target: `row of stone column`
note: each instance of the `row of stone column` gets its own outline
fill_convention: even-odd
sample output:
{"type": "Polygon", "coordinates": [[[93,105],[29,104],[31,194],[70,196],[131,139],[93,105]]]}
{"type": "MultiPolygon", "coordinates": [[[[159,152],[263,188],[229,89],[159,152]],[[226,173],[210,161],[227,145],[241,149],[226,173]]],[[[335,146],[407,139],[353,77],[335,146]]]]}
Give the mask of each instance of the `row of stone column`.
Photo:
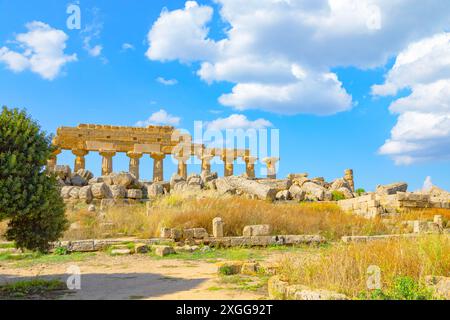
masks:
{"type": "MultiPolygon", "coordinates": [[[[164,153],[150,153],[150,156],[153,160],[153,181],[158,182],[164,180],[163,162],[166,156],[164,153]]],[[[102,157],[102,175],[107,175],[113,172],[113,158],[116,154],[116,151],[104,150],[100,150],[99,153],[102,157]]],[[[129,163],[129,172],[139,179],[140,163],[143,153],[133,152],[128,152],[127,155],[130,158],[129,163]]],[[[86,150],[71,150],[75,157],[74,171],[76,172],[81,169],[85,169],[85,157],[89,152],[86,150]]],[[[224,176],[232,176],[234,173],[234,162],[238,157],[227,155],[220,156],[224,164],[224,176]]],[[[173,157],[178,160],[177,174],[187,179],[187,162],[192,155],[183,156],[177,155],[173,157]]],[[[242,156],[246,166],[246,175],[250,178],[255,178],[255,164],[258,158],[250,156],[242,156]]],[[[267,166],[267,178],[276,179],[276,163],[280,160],[277,158],[267,158],[263,159],[267,166]]],[[[203,155],[199,157],[201,161],[201,168],[202,172],[211,173],[211,161],[216,156],[210,155],[203,155]]],[[[54,151],[52,156],[48,162],[48,168],[55,167],[57,162],[57,156],[62,151],[58,149],[54,151]]]]}

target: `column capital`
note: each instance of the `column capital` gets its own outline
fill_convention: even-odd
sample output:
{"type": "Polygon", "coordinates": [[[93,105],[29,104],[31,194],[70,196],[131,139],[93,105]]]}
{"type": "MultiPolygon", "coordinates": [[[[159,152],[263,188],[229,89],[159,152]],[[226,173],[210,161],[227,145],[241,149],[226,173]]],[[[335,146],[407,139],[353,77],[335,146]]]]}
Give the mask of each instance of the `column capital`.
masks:
{"type": "Polygon", "coordinates": [[[134,159],[138,159],[142,158],[143,154],[143,153],[131,151],[129,151],[128,153],[127,151],[127,156],[130,158],[134,159]]]}
{"type": "Polygon", "coordinates": [[[280,158],[278,157],[265,157],[267,158],[263,158],[262,161],[268,165],[272,165],[278,162],[279,160],[280,162],[280,158]]]}
{"type": "Polygon", "coordinates": [[[162,160],[167,156],[163,153],[161,152],[153,152],[155,153],[150,153],[150,157],[155,160],[162,160]]]}
{"type": "Polygon", "coordinates": [[[72,152],[75,156],[83,157],[87,155],[89,152],[89,151],[81,149],[73,149],[72,152]]]}
{"type": "Polygon", "coordinates": [[[111,157],[116,155],[116,151],[108,150],[99,150],[99,154],[104,157],[111,157]]]}
{"type": "Polygon", "coordinates": [[[220,157],[223,162],[234,162],[237,158],[235,154],[236,153],[223,153],[220,157]]]}
{"type": "Polygon", "coordinates": [[[213,155],[201,155],[199,158],[200,160],[208,162],[212,160],[215,156],[213,155]]]}
{"type": "Polygon", "coordinates": [[[258,158],[259,157],[249,156],[244,156],[243,159],[246,163],[253,164],[257,162],[258,158]]]}

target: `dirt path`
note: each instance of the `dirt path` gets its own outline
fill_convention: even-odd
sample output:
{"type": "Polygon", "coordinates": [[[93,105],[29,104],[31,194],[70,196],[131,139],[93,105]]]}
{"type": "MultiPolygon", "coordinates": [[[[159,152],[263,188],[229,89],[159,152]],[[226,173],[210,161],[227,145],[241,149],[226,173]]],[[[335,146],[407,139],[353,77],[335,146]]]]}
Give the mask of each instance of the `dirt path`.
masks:
{"type": "Polygon", "coordinates": [[[38,276],[45,278],[59,279],[65,282],[68,278],[67,269],[74,265],[79,267],[81,272],[81,289],[63,295],[61,299],[182,299],[205,300],[226,300],[239,299],[252,300],[265,298],[264,292],[255,292],[244,290],[221,288],[217,289],[220,285],[216,264],[202,261],[172,260],[156,260],[143,256],[131,256],[113,257],[103,253],[99,253],[94,256],[90,257],[83,261],[71,262],[56,264],[41,264],[23,268],[13,267],[12,262],[0,263],[0,285],[38,276]]]}

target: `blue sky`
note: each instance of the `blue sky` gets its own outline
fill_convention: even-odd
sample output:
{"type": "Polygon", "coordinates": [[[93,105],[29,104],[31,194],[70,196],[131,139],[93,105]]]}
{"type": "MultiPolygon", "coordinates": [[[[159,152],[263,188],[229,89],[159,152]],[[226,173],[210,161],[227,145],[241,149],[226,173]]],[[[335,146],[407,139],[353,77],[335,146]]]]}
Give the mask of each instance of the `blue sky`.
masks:
{"type": "MultiPolygon", "coordinates": [[[[230,120],[230,115],[239,115],[248,127],[255,126],[259,118],[280,130],[280,177],[292,172],[309,172],[311,176],[322,176],[329,180],[342,176],[345,169],[353,167],[357,186],[371,190],[378,184],[407,180],[411,190],[419,189],[428,175],[436,185],[450,189],[450,124],[449,78],[448,65],[450,50],[448,33],[450,16],[441,1],[430,1],[428,15],[424,15],[420,2],[413,0],[405,7],[390,7],[387,1],[359,1],[368,5],[346,6],[353,1],[345,0],[342,7],[327,1],[251,1],[241,7],[232,0],[187,2],[172,1],[78,1],[81,12],[81,30],[71,30],[66,26],[68,1],[43,0],[36,3],[23,0],[0,0],[0,104],[26,108],[48,133],[54,133],[59,126],[75,126],[81,122],[133,126],[161,110],[167,111],[162,120],[192,131],[194,121],[230,120]],[[40,41],[28,40],[40,33],[20,38],[33,30],[48,32],[66,46],[56,57],[65,59],[64,63],[56,63],[50,71],[31,58],[38,53],[40,41]],[[408,23],[420,17],[417,31],[408,23]],[[31,54],[24,49],[31,43],[35,45],[31,54]]],[[[99,175],[101,159],[97,154],[87,156],[87,167],[99,175]]],[[[141,161],[142,178],[151,178],[152,164],[148,156],[141,161]]],[[[128,165],[125,154],[114,158],[114,170],[126,170],[128,165]]],[[[65,151],[58,161],[72,165],[74,156],[65,151]]],[[[171,161],[166,161],[166,180],[175,169],[171,161]]],[[[199,166],[191,166],[190,171],[199,171],[199,166]]],[[[212,168],[222,173],[221,165],[212,168]]],[[[236,170],[241,173],[244,169],[241,164],[236,170]]]]}

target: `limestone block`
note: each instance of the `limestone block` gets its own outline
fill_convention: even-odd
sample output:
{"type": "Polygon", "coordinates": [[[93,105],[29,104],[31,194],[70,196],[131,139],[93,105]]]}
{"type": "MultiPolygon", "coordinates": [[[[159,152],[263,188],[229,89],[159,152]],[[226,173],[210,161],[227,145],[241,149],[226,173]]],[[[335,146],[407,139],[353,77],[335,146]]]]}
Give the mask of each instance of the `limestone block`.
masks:
{"type": "Polygon", "coordinates": [[[138,243],[136,244],[135,245],[134,250],[136,254],[144,254],[149,252],[149,248],[147,244],[142,243],[138,243]]]}
{"type": "Polygon", "coordinates": [[[74,187],[70,190],[69,195],[69,197],[72,199],[79,199],[79,197],[80,187],[74,187]]]}
{"type": "Polygon", "coordinates": [[[258,179],[257,181],[261,184],[266,185],[277,190],[278,192],[281,191],[288,190],[292,185],[292,180],[286,179],[258,179]]]}
{"type": "Polygon", "coordinates": [[[93,195],[92,193],[91,186],[86,186],[79,189],[79,199],[84,201],[87,204],[91,203],[93,199],[93,195]]]}
{"type": "Polygon", "coordinates": [[[171,228],[171,233],[170,238],[176,242],[180,241],[182,238],[183,234],[181,230],[173,228],[172,230],[171,228]]]}
{"type": "Polygon", "coordinates": [[[123,199],[125,198],[127,194],[127,190],[124,186],[120,185],[110,185],[109,188],[113,199],[123,199]]]}
{"type": "Polygon", "coordinates": [[[57,177],[61,178],[62,180],[66,180],[66,179],[71,177],[71,170],[70,166],[66,165],[56,165],[53,170],[57,177]]]}
{"type": "Polygon", "coordinates": [[[130,255],[132,253],[130,249],[115,249],[111,250],[111,255],[130,255]]]}
{"type": "Polygon", "coordinates": [[[173,247],[169,246],[157,245],[158,246],[153,246],[152,249],[153,249],[155,254],[161,257],[164,257],[176,253],[173,247]]]}
{"type": "Polygon", "coordinates": [[[160,237],[162,238],[169,239],[171,236],[171,229],[169,228],[163,227],[162,229],[161,227],[160,237]]]}
{"type": "Polygon", "coordinates": [[[213,237],[218,238],[222,238],[224,235],[223,226],[224,224],[222,218],[218,217],[217,217],[212,220],[213,227],[213,237]]]}
{"type": "Polygon", "coordinates": [[[193,231],[194,235],[194,239],[203,239],[208,237],[209,236],[206,230],[207,229],[201,228],[194,228],[193,231]]]}
{"type": "Polygon", "coordinates": [[[289,200],[291,199],[291,195],[289,191],[290,190],[281,190],[283,191],[279,191],[276,195],[276,200],[282,201],[289,200]]]}
{"type": "Polygon", "coordinates": [[[130,199],[141,199],[143,198],[143,194],[142,190],[138,189],[129,189],[128,188],[126,197],[130,199]]]}
{"type": "Polygon", "coordinates": [[[433,221],[438,227],[442,229],[443,227],[443,219],[442,215],[435,215],[433,219],[433,221]]]}
{"type": "Polygon", "coordinates": [[[218,273],[222,275],[233,275],[241,273],[241,271],[243,263],[242,261],[228,261],[226,262],[221,262],[217,264],[218,268],[218,273]]]}
{"type": "Polygon", "coordinates": [[[277,194],[277,189],[271,187],[260,183],[254,180],[247,179],[242,177],[232,176],[221,178],[216,180],[216,186],[220,192],[219,183],[221,181],[225,181],[225,184],[230,186],[236,190],[238,190],[246,194],[254,196],[261,200],[271,200],[271,201],[275,200],[276,192],[277,194]]]}
{"type": "Polygon", "coordinates": [[[323,201],[325,198],[326,189],[323,187],[312,182],[305,182],[301,187],[306,193],[305,199],[309,200],[314,201],[323,201]]]}
{"type": "Polygon", "coordinates": [[[184,229],[183,232],[183,237],[181,238],[188,240],[194,239],[194,229],[190,228],[192,229],[184,229]]]}
{"type": "Polygon", "coordinates": [[[428,230],[428,222],[424,221],[422,221],[416,220],[418,221],[414,221],[414,230],[413,232],[418,234],[427,232],[428,230]]]}
{"type": "Polygon", "coordinates": [[[392,195],[397,193],[398,192],[406,192],[408,187],[408,184],[403,182],[397,182],[399,183],[395,183],[386,185],[378,185],[376,189],[376,193],[378,194],[387,195],[392,195]]]}
{"type": "Polygon", "coordinates": [[[88,252],[95,251],[94,240],[82,240],[78,241],[72,241],[70,242],[69,251],[74,252],[88,252]]]}
{"type": "Polygon", "coordinates": [[[334,180],[331,185],[329,189],[332,191],[342,189],[340,188],[345,188],[349,190],[351,193],[351,188],[349,184],[346,180],[342,178],[337,178],[339,179],[334,180]]]}
{"type": "Polygon", "coordinates": [[[450,300],[450,277],[436,276],[427,276],[425,279],[427,286],[431,288],[434,292],[435,294],[441,298],[446,300],[450,300]]]}
{"type": "Polygon", "coordinates": [[[218,179],[218,173],[216,172],[210,173],[203,171],[201,174],[201,178],[204,183],[207,183],[214,180],[218,179]]]}
{"type": "Polygon", "coordinates": [[[305,200],[306,192],[302,188],[297,185],[293,185],[289,188],[289,192],[292,198],[293,199],[299,201],[303,201],[305,200]]]}
{"type": "Polygon", "coordinates": [[[155,183],[154,183],[147,187],[147,193],[149,198],[156,197],[162,195],[164,195],[164,188],[161,184],[155,183]]]}
{"type": "Polygon", "coordinates": [[[106,184],[102,182],[103,183],[96,183],[91,186],[91,190],[94,198],[97,199],[102,199],[111,198],[112,196],[110,190],[106,184]]]}
{"type": "Polygon", "coordinates": [[[134,184],[135,178],[133,175],[127,172],[121,172],[112,176],[113,184],[115,185],[122,186],[126,188],[128,188],[134,184]]]}
{"type": "Polygon", "coordinates": [[[181,176],[177,174],[175,174],[171,177],[170,184],[170,185],[171,190],[175,185],[176,184],[180,182],[185,182],[186,180],[181,176]]]}
{"type": "Polygon", "coordinates": [[[285,300],[287,296],[287,292],[289,284],[286,282],[281,280],[279,276],[272,276],[268,281],[268,289],[269,299],[274,300],[285,300]]]}
{"type": "Polygon", "coordinates": [[[64,199],[68,199],[70,198],[70,194],[71,190],[75,187],[71,186],[64,186],[66,187],[62,187],[60,193],[62,198],[64,199]]]}
{"type": "Polygon", "coordinates": [[[342,193],[344,195],[345,199],[350,199],[354,198],[354,194],[353,193],[350,189],[345,187],[340,187],[342,188],[338,188],[337,191],[342,193]]]}
{"type": "Polygon", "coordinates": [[[240,273],[246,275],[254,275],[258,272],[259,266],[259,264],[255,262],[245,262],[247,263],[243,263],[241,269],[240,273]]]}
{"type": "Polygon", "coordinates": [[[270,235],[271,230],[270,225],[253,225],[249,226],[245,226],[243,230],[243,235],[244,237],[259,236],[266,236],[270,235]]]}
{"type": "Polygon", "coordinates": [[[78,174],[76,174],[72,176],[70,180],[71,180],[71,184],[74,186],[83,187],[81,186],[86,186],[88,183],[89,182],[78,174]]]}

